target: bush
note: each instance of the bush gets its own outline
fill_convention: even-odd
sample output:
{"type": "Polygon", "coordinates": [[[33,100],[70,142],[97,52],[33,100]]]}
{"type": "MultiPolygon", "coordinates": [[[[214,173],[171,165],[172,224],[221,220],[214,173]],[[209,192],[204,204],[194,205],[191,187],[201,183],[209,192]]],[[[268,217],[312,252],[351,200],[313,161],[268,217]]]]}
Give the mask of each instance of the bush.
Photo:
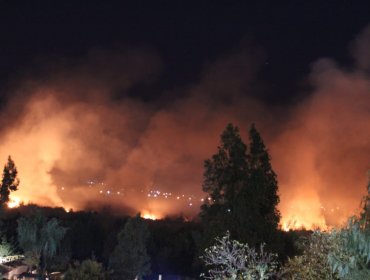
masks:
{"type": "Polygon", "coordinates": [[[352,217],[349,221],[347,226],[339,230],[333,230],[326,233],[318,231],[314,232],[304,245],[304,250],[302,255],[289,259],[284,269],[286,275],[285,279],[300,279],[304,280],[317,279],[328,279],[357,280],[370,279],[370,180],[369,178],[368,189],[368,193],[363,200],[363,212],[357,217],[352,217]]]}
{"type": "Polygon", "coordinates": [[[337,232],[333,232],[338,236],[338,244],[328,253],[328,262],[333,272],[337,273],[338,277],[341,279],[349,279],[354,280],[359,279],[370,279],[370,271],[369,267],[370,257],[370,229],[367,227],[361,227],[362,221],[352,217],[349,222],[347,227],[337,232]]]}
{"type": "Polygon", "coordinates": [[[288,260],[284,267],[284,279],[293,280],[307,280],[326,279],[328,280],[337,278],[332,271],[328,261],[328,254],[340,243],[336,234],[316,231],[311,234],[310,237],[302,239],[298,245],[303,251],[302,255],[296,256],[288,260]]]}
{"type": "Polygon", "coordinates": [[[235,240],[231,240],[228,231],[225,236],[221,238],[216,238],[216,244],[206,249],[202,258],[205,264],[209,268],[207,275],[203,274],[201,276],[207,279],[224,280],[228,279],[230,280],[235,279],[260,280],[269,279],[272,277],[277,275],[278,268],[277,255],[264,252],[264,247],[262,244],[259,251],[249,247],[248,244],[243,244],[235,240]]]}
{"type": "Polygon", "coordinates": [[[85,260],[80,264],[76,264],[75,267],[70,267],[66,273],[64,277],[65,280],[107,280],[108,278],[101,264],[93,260],[87,259],[89,260],[85,260]]]}
{"type": "Polygon", "coordinates": [[[301,280],[326,279],[357,280],[370,279],[370,271],[369,267],[370,259],[370,232],[361,226],[360,221],[352,217],[347,227],[339,230],[333,230],[329,232],[325,232],[315,231],[306,242],[303,243],[304,250],[302,255],[289,259],[284,268],[285,275],[285,279],[303,279],[301,280]]]}

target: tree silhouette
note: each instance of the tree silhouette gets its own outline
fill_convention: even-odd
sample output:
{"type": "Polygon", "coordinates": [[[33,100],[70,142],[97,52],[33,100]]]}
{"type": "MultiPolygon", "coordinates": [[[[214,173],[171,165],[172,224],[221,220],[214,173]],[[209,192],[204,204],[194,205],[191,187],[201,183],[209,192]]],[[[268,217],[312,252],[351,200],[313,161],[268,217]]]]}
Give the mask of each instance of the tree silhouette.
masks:
{"type": "Polygon", "coordinates": [[[202,206],[200,215],[202,219],[206,233],[206,239],[210,242],[214,237],[222,235],[228,230],[233,238],[243,242],[248,242],[251,246],[271,240],[278,226],[280,215],[276,207],[279,201],[276,175],[272,169],[268,152],[260,135],[253,124],[249,132],[250,149],[244,144],[240,136],[238,128],[229,123],[221,136],[220,145],[216,154],[212,158],[205,161],[203,191],[207,192],[208,196],[202,206]]]}
{"type": "Polygon", "coordinates": [[[253,123],[249,132],[249,137],[250,141],[248,159],[250,168],[249,170],[248,185],[249,191],[253,197],[253,208],[258,211],[254,211],[254,216],[255,224],[259,226],[260,230],[257,234],[262,234],[264,241],[269,241],[272,235],[277,228],[280,220],[280,213],[277,208],[279,202],[277,177],[271,166],[270,160],[270,156],[266,148],[263,140],[253,123]]]}
{"type": "Polygon", "coordinates": [[[118,243],[113,252],[110,258],[109,263],[110,268],[113,270],[112,279],[133,279],[137,276],[139,280],[150,272],[150,259],[147,253],[146,245],[149,235],[148,228],[144,220],[138,215],[128,220],[123,229],[118,235],[118,243]]]}
{"type": "Polygon", "coordinates": [[[3,171],[3,175],[0,188],[0,202],[1,206],[4,206],[9,200],[9,196],[11,191],[16,191],[18,188],[19,183],[19,179],[17,177],[17,173],[18,173],[13,160],[12,160],[10,156],[9,155],[8,160],[8,161],[4,167],[3,171]]]}
{"type": "Polygon", "coordinates": [[[246,186],[248,175],[247,148],[240,137],[238,128],[229,123],[221,136],[221,142],[217,152],[212,158],[205,161],[204,165],[205,169],[204,173],[203,190],[209,194],[202,206],[201,211],[202,222],[206,224],[207,235],[209,240],[213,240],[214,237],[224,234],[227,229],[234,234],[234,221],[233,217],[236,198],[241,189],[246,186]]]}
{"type": "Polygon", "coordinates": [[[26,263],[31,266],[35,266],[39,271],[40,276],[44,277],[48,262],[56,253],[58,247],[66,232],[66,228],[60,226],[58,220],[54,218],[48,221],[41,213],[42,212],[38,211],[27,217],[22,217],[18,219],[18,225],[17,229],[19,246],[23,249],[26,259],[26,263]]]}

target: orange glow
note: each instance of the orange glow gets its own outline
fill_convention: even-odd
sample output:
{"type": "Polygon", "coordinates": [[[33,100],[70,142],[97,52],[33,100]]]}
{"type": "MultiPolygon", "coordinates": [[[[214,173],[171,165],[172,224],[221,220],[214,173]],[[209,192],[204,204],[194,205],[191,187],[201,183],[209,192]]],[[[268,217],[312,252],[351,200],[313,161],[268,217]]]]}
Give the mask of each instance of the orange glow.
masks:
{"type": "Polygon", "coordinates": [[[156,220],[160,219],[159,218],[158,216],[148,211],[145,211],[145,210],[141,213],[141,217],[145,219],[156,220]]]}
{"type": "MultiPolygon", "coordinates": [[[[282,212],[281,225],[282,229],[287,231],[297,229],[317,229],[319,228],[323,230],[327,229],[327,225],[323,213],[322,208],[319,197],[316,192],[314,188],[302,184],[300,192],[288,194],[293,198],[289,198],[280,206],[282,212]],[[281,206],[287,205],[285,207],[281,207],[281,206]]],[[[281,198],[284,199],[284,193],[281,198]]]]}
{"type": "Polygon", "coordinates": [[[300,211],[297,211],[296,215],[292,214],[290,216],[286,216],[282,217],[281,224],[281,229],[285,231],[294,230],[305,229],[309,230],[318,229],[323,230],[327,230],[328,228],[324,219],[322,216],[318,216],[310,213],[310,208],[307,208],[305,212],[301,207],[300,211]]]}
{"type": "Polygon", "coordinates": [[[21,199],[19,197],[11,196],[10,195],[10,199],[8,203],[7,202],[7,207],[10,208],[14,208],[19,207],[21,203],[21,199]]]}
{"type": "Polygon", "coordinates": [[[109,99],[109,93],[122,92],[156,73],[146,72],[156,69],[157,58],[149,54],[127,52],[117,60],[115,54],[95,54],[79,68],[60,69],[60,74],[47,80],[19,81],[20,87],[1,111],[0,167],[11,154],[17,168],[20,185],[8,207],[17,207],[21,201],[46,206],[77,210],[96,209],[107,205],[115,211],[133,215],[141,210],[143,218],[156,219],[179,214],[194,218],[199,210],[200,199],[206,195],[202,191],[203,162],[217,151],[220,134],[229,121],[239,126],[242,139],[247,142],[247,127],[254,121],[271,155],[273,170],[278,174],[281,220],[281,228],[285,230],[303,228],[310,229],[339,225],[356,210],[366,189],[366,172],[369,168],[370,140],[370,75],[360,69],[345,71],[326,60],[316,63],[309,78],[313,89],[306,98],[292,105],[272,107],[250,97],[245,79],[250,64],[246,52],[217,60],[200,78],[198,83],[181,89],[181,99],[176,99],[176,90],[165,106],[154,106],[137,98],[109,99]],[[174,193],[170,196],[147,196],[150,190],[174,193]],[[101,185],[87,185],[87,180],[98,180],[101,185]],[[100,73],[102,60],[108,73],[100,73]],[[108,74],[111,69],[115,74],[118,68],[120,76],[108,74]],[[241,75],[232,70],[245,69],[241,75]],[[190,194],[196,198],[188,201],[190,194]]]}

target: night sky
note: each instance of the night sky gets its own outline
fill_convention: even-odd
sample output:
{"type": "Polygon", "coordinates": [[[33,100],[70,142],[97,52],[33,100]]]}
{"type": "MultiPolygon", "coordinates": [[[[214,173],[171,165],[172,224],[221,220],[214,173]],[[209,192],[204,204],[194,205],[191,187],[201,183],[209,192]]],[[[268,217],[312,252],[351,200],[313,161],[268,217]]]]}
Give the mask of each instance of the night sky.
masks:
{"type": "Polygon", "coordinates": [[[256,123],[271,153],[273,166],[279,177],[281,202],[280,207],[284,221],[295,221],[306,226],[338,223],[355,210],[365,190],[370,150],[370,4],[366,1],[97,1],[0,1],[0,90],[1,114],[0,160],[12,155],[18,168],[21,181],[20,189],[14,196],[24,201],[76,209],[94,208],[107,203],[127,211],[143,211],[159,216],[175,213],[196,213],[200,204],[203,161],[216,152],[220,133],[229,121],[239,125],[243,139],[247,142],[246,132],[252,122],[256,123]],[[182,195],[189,200],[181,204],[152,199],[155,190],[171,194],[173,200],[182,195]]]}
{"type": "Polygon", "coordinates": [[[309,73],[311,63],[319,58],[330,57],[347,67],[351,67],[348,50],[348,44],[369,22],[370,4],[364,1],[189,1],[119,1],[101,2],[101,1],[1,1],[0,31],[1,35],[0,54],[0,80],[3,85],[19,75],[29,74],[30,69],[40,69],[40,62],[51,57],[78,59],[93,49],[107,49],[125,47],[143,47],[150,48],[159,55],[163,62],[164,66],[159,78],[150,85],[139,85],[130,92],[133,96],[151,100],[166,89],[177,88],[198,80],[204,66],[223,55],[247,47],[254,47],[258,52],[261,65],[257,74],[258,80],[263,82],[266,86],[255,91],[256,96],[272,102],[284,102],[291,101],[303,94],[306,88],[305,77],[309,73]]]}

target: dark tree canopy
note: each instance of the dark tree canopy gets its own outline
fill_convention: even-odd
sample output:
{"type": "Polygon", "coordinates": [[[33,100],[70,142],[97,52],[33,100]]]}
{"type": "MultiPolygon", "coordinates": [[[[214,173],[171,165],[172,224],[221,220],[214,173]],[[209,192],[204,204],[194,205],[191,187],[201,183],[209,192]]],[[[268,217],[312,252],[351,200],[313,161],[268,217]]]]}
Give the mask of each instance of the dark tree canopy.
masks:
{"type": "Polygon", "coordinates": [[[139,280],[150,272],[150,258],[147,252],[146,245],[147,247],[147,241],[149,237],[149,233],[148,228],[144,220],[138,214],[137,216],[128,220],[123,229],[118,235],[118,243],[113,252],[108,263],[110,267],[113,271],[111,279],[135,279],[137,276],[139,280]]]}
{"type": "Polygon", "coordinates": [[[213,155],[211,159],[206,160],[204,166],[205,169],[204,174],[203,191],[207,192],[209,195],[202,206],[201,216],[206,226],[210,238],[224,234],[225,230],[233,231],[232,228],[234,225],[232,217],[233,216],[236,197],[247,181],[248,171],[247,152],[247,148],[240,137],[238,128],[233,126],[232,124],[228,124],[221,136],[221,142],[217,153],[213,155]]]}
{"type": "Polygon", "coordinates": [[[0,188],[0,203],[2,206],[9,201],[9,196],[11,191],[16,191],[18,188],[19,183],[19,179],[17,177],[17,173],[18,173],[13,160],[12,160],[10,156],[9,155],[7,164],[4,167],[3,171],[3,175],[0,188]]]}
{"type": "Polygon", "coordinates": [[[221,136],[221,144],[218,148],[218,152],[210,159],[206,160],[204,165],[205,169],[204,175],[203,190],[208,193],[214,204],[227,204],[233,201],[234,197],[240,190],[245,180],[248,173],[248,167],[246,151],[247,147],[243,142],[239,134],[238,128],[233,126],[232,124],[229,124],[221,136]]]}
{"type": "Polygon", "coordinates": [[[55,218],[48,220],[39,210],[30,215],[22,217],[17,220],[18,225],[17,230],[19,247],[24,251],[25,261],[29,266],[38,268],[40,276],[44,277],[48,263],[56,254],[61,242],[65,235],[67,229],[59,225],[59,221],[55,218]]]}
{"type": "Polygon", "coordinates": [[[228,229],[233,237],[239,240],[253,244],[269,241],[276,230],[280,219],[280,214],[276,207],[279,202],[277,179],[270,162],[270,157],[263,141],[259,133],[253,124],[249,132],[250,147],[249,151],[242,140],[237,127],[229,123],[221,136],[218,152],[205,162],[203,189],[208,195],[200,214],[206,230],[208,238],[223,235],[228,229]]]}
{"type": "Polygon", "coordinates": [[[90,259],[86,259],[88,260],[84,260],[81,264],[76,264],[75,267],[70,266],[63,279],[68,280],[104,280],[108,279],[107,274],[104,270],[102,264],[90,259]]]}
{"type": "MultiPolygon", "coordinates": [[[[250,167],[247,186],[250,190],[251,195],[253,196],[254,208],[258,210],[254,214],[254,218],[260,230],[257,234],[267,235],[277,229],[280,219],[280,213],[277,208],[279,202],[277,177],[271,166],[270,160],[270,156],[260,135],[253,124],[249,132],[250,147],[248,157],[249,165],[250,167]]],[[[270,239],[265,236],[265,238],[270,239]]]]}

